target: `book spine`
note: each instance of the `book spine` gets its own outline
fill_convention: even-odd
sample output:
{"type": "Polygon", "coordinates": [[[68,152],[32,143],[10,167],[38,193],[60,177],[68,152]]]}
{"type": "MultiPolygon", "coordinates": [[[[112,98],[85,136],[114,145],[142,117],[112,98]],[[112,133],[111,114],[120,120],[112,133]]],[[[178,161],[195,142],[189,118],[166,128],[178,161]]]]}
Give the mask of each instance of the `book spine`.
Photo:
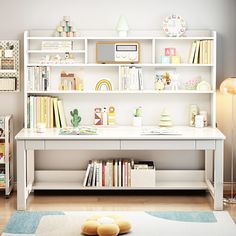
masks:
{"type": "Polygon", "coordinates": [[[85,187],[87,185],[89,172],[91,167],[91,163],[89,163],[87,167],[87,168],[84,180],[83,185],[85,187]]]}
{"type": "Polygon", "coordinates": [[[92,186],[92,180],[93,174],[94,164],[92,161],[91,165],[88,178],[87,185],[85,185],[89,187],[92,186]]]}
{"type": "Polygon", "coordinates": [[[92,179],[92,186],[95,187],[96,185],[95,186],[96,182],[96,169],[97,171],[96,167],[97,169],[97,164],[95,160],[94,162],[93,174],[92,179]]]}

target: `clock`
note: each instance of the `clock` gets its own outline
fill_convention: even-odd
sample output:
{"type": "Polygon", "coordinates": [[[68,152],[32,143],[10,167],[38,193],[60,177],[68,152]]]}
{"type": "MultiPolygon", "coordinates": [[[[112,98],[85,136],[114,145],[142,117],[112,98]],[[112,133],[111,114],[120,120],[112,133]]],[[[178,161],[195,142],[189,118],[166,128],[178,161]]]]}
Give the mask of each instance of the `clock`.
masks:
{"type": "Polygon", "coordinates": [[[186,23],[183,17],[173,14],[165,18],[165,20],[163,22],[163,30],[166,34],[167,36],[172,37],[177,37],[181,36],[185,33],[186,27],[186,23]]]}

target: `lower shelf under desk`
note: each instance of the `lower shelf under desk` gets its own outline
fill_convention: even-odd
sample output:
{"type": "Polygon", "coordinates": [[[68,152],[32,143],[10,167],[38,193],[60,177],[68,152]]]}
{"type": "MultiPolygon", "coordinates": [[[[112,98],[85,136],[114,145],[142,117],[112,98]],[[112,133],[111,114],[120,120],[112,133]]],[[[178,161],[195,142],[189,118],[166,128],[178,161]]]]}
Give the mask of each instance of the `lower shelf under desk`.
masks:
{"type": "Polygon", "coordinates": [[[35,180],[32,186],[32,190],[95,190],[205,190],[210,189],[208,185],[205,181],[205,170],[156,170],[156,186],[152,187],[97,187],[83,187],[83,182],[86,171],[73,171],[43,170],[35,171],[35,180]]]}

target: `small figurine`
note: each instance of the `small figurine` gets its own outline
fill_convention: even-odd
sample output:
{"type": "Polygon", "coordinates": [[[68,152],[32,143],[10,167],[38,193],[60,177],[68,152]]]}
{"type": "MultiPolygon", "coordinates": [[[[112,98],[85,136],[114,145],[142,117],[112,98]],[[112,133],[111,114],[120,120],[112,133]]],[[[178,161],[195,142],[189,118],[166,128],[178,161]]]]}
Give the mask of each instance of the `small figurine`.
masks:
{"type": "Polygon", "coordinates": [[[79,115],[78,109],[74,109],[73,111],[70,111],[71,117],[72,115],[71,124],[72,124],[74,128],[78,127],[80,122],[81,122],[81,117],[79,115]]]}
{"type": "Polygon", "coordinates": [[[178,90],[180,87],[179,74],[173,74],[172,77],[172,90],[178,90]]]}
{"type": "Polygon", "coordinates": [[[108,124],[111,125],[115,125],[116,121],[115,120],[115,108],[112,106],[109,107],[108,118],[108,124]]]}
{"type": "Polygon", "coordinates": [[[172,122],[171,118],[169,114],[166,110],[167,109],[163,109],[162,113],[161,113],[159,125],[161,127],[170,127],[172,126],[172,122]]]}
{"type": "Polygon", "coordinates": [[[165,85],[164,84],[162,76],[158,75],[156,75],[155,88],[157,90],[164,90],[165,85]]]}
{"type": "Polygon", "coordinates": [[[102,125],[102,109],[100,108],[95,108],[95,125],[102,125]]]}

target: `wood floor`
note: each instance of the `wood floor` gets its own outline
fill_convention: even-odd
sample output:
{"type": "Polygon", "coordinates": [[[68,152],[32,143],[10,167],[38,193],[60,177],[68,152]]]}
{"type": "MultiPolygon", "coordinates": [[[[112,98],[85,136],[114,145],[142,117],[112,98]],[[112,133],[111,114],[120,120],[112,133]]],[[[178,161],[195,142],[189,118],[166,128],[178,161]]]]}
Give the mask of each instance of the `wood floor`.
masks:
{"type": "MultiPolygon", "coordinates": [[[[182,195],[177,195],[173,194],[149,195],[123,195],[119,196],[115,195],[71,195],[31,194],[28,201],[28,210],[34,211],[47,210],[75,211],[100,210],[115,210],[119,211],[126,210],[134,211],[141,210],[161,211],[172,210],[181,210],[185,211],[198,210],[213,210],[213,205],[211,197],[207,193],[182,195]]],[[[2,195],[0,195],[0,232],[2,232],[4,226],[10,218],[11,214],[16,211],[16,193],[14,193],[8,200],[2,195]]],[[[234,205],[225,205],[223,209],[228,211],[236,223],[236,204],[234,205]]]]}

